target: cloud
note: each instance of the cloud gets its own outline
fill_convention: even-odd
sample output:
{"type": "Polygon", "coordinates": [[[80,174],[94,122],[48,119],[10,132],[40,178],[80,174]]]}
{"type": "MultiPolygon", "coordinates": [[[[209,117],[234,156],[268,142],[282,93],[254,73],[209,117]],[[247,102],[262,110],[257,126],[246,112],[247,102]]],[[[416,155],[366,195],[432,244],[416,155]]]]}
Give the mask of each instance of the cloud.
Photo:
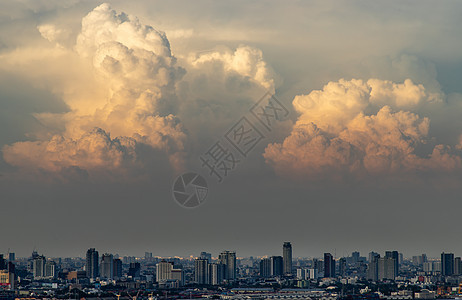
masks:
{"type": "Polygon", "coordinates": [[[219,97],[221,104],[228,103],[221,109],[234,117],[234,113],[241,104],[245,110],[268,89],[274,90],[273,70],[264,62],[261,50],[247,46],[241,46],[234,50],[222,47],[212,52],[189,54],[179,62],[173,54],[166,34],[140,22],[138,18],[123,12],[119,13],[106,3],[95,8],[82,19],[82,25],[74,43],[62,42],[68,35],[68,30],[47,22],[36,27],[43,39],[43,46],[21,47],[0,57],[4,69],[19,73],[37,85],[52,92],[62,98],[69,111],[56,113],[44,112],[33,115],[43,125],[28,137],[33,140],[19,142],[3,148],[4,159],[8,164],[25,169],[38,169],[61,173],[65,168],[74,167],[89,171],[106,168],[112,170],[133,164],[137,157],[138,146],[146,145],[167,155],[171,165],[177,172],[185,168],[188,147],[193,137],[185,131],[183,119],[190,120],[189,124],[195,129],[195,120],[208,121],[207,126],[220,116],[203,109],[204,104],[214,106],[213,102],[219,97]],[[246,101],[245,105],[235,99],[236,95],[246,101]],[[130,145],[120,144],[122,141],[131,141],[130,145]],[[93,148],[87,145],[101,145],[93,148]],[[204,89],[204,80],[208,81],[204,89]],[[114,160],[105,160],[111,156],[114,160]]]}
{"type": "Polygon", "coordinates": [[[372,79],[367,81],[342,79],[337,82],[330,82],[324,86],[323,90],[316,90],[307,95],[295,96],[293,106],[300,115],[291,133],[283,142],[268,145],[264,154],[266,161],[280,174],[305,178],[341,178],[347,174],[362,178],[370,176],[401,174],[430,171],[453,171],[461,168],[461,159],[456,150],[447,145],[435,145],[431,153],[418,154],[433,141],[429,135],[430,119],[413,112],[420,106],[435,101],[434,94],[428,93],[422,85],[417,85],[408,79],[401,83],[394,83],[386,80],[372,79]],[[402,110],[404,107],[413,111],[402,110]]]}

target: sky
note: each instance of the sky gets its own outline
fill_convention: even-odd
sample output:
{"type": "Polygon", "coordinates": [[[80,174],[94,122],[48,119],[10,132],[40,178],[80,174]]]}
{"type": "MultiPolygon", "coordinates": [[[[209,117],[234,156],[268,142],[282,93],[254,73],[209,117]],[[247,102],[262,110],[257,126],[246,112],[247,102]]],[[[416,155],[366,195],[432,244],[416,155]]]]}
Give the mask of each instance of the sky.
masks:
{"type": "MultiPolygon", "coordinates": [[[[0,3],[0,196],[1,253],[16,252],[17,256],[28,256],[34,249],[48,257],[83,256],[89,247],[120,255],[142,256],[146,250],[157,256],[191,256],[206,250],[215,256],[224,250],[235,250],[239,256],[281,255],[283,241],[292,241],[295,257],[321,257],[325,251],[340,257],[357,250],[364,256],[371,251],[399,250],[406,257],[423,253],[435,258],[443,251],[462,255],[462,247],[459,242],[462,182],[462,3],[455,1],[244,1],[167,1],[19,0],[0,3]],[[176,201],[173,192],[175,180],[185,173],[199,174],[207,182],[207,197],[198,207],[186,208],[176,201]],[[219,155],[230,171],[206,165],[219,155]]],[[[184,193],[194,193],[194,187],[189,186],[184,193]]]]}

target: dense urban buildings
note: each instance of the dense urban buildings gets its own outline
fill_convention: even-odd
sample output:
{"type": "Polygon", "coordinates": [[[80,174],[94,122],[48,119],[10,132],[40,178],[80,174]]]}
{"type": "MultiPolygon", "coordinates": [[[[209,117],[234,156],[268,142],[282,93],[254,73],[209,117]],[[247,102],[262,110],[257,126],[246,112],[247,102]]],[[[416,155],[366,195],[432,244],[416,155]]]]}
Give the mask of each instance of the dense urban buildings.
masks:
{"type": "Polygon", "coordinates": [[[12,261],[0,254],[0,298],[1,292],[21,298],[19,291],[23,295],[43,295],[43,299],[51,293],[58,297],[59,292],[68,299],[70,290],[78,290],[89,298],[102,296],[117,298],[134,290],[147,296],[151,293],[161,297],[166,290],[170,294],[169,298],[196,297],[223,297],[227,299],[243,299],[244,295],[261,295],[261,297],[285,297],[286,293],[295,293],[300,297],[315,299],[355,299],[361,295],[359,299],[433,299],[437,297],[462,296],[461,258],[451,253],[442,252],[440,257],[432,258],[424,254],[416,255],[406,258],[396,250],[380,253],[372,251],[366,256],[361,256],[357,250],[349,256],[336,257],[330,253],[324,253],[322,257],[292,257],[292,243],[285,242],[281,253],[269,256],[251,257],[238,257],[235,251],[223,251],[216,256],[211,253],[203,251],[197,257],[158,257],[147,251],[142,257],[122,256],[106,253],[99,257],[97,249],[89,248],[84,258],[48,258],[34,251],[29,258],[6,257],[16,259],[12,261]],[[292,272],[286,272],[290,266],[292,272]]]}

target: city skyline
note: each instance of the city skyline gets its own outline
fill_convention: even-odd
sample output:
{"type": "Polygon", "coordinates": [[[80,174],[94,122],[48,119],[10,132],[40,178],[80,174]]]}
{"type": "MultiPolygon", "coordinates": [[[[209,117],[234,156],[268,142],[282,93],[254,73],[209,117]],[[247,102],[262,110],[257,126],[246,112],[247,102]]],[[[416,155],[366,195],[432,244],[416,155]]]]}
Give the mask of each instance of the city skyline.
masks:
{"type": "Polygon", "coordinates": [[[102,254],[142,255],[145,250],[158,255],[190,256],[205,251],[218,255],[223,249],[236,250],[239,255],[283,256],[281,243],[291,240],[294,257],[323,257],[324,252],[339,257],[355,251],[384,253],[392,248],[411,256],[425,250],[429,257],[438,257],[441,252],[462,253],[459,237],[462,185],[462,18],[462,2],[452,1],[391,2],[387,1],[289,1],[135,0],[23,0],[0,2],[0,158],[1,252],[12,248],[20,257],[29,255],[34,249],[50,256],[80,256],[92,246],[102,254]]]}

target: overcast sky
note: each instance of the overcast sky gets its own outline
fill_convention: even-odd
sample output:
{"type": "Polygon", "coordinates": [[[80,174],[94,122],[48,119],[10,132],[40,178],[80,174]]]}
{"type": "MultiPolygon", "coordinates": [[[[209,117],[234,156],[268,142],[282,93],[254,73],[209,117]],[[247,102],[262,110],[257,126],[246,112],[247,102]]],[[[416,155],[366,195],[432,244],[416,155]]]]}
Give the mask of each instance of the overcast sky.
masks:
{"type": "Polygon", "coordinates": [[[364,256],[370,251],[398,250],[408,256],[424,253],[435,257],[445,250],[461,256],[460,232],[462,163],[462,3],[456,1],[249,1],[160,1],[21,0],[0,2],[0,192],[2,240],[0,253],[10,251],[26,257],[35,249],[46,256],[82,256],[89,247],[116,254],[142,256],[146,250],[160,256],[190,256],[207,250],[215,256],[223,250],[236,250],[239,256],[281,255],[283,241],[292,241],[295,257],[319,257],[327,251],[342,257],[358,249],[364,256]],[[193,209],[184,209],[172,198],[172,182],[184,172],[197,172],[206,179],[209,189],[205,203],[193,209]],[[220,184],[199,159],[219,140],[240,160],[220,184]],[[244,116],[262,134],[256,145],[242,156],[226,141],[226,133],[244,116]],[[251,114],[251,109],[267,92],[274,93],[288,116],[266,127],[251,114]]]}

